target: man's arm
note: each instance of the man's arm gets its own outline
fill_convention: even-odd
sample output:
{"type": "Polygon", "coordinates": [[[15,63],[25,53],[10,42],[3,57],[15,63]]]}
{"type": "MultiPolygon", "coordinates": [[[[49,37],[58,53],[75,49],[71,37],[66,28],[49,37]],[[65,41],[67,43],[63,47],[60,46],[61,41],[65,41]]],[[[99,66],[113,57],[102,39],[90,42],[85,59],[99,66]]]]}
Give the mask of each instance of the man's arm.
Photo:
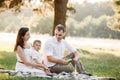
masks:
{"type": "Polygon", "coordinates": [[[51,56],[47,56],[48,61],[51,62],[61,64],[67,65],[69,63],[63,59],[57,59],[51,56]]]}
{"type": "Polygon", "coordinates": [[[78,55],[77,51],[75,51],[74,54],[75,58],[74,56],[74,59],[76,62],[79,58],[79,53],[78,55]]]}
{"type": "Polygon", "coordinates": [[[76,49],[74,48],[69,44],[65,41],[66,42],[64,42],[66,47],[70,52],[74,54],[74,59],[76,62],[79,58],[79,55],[76,49]]]}

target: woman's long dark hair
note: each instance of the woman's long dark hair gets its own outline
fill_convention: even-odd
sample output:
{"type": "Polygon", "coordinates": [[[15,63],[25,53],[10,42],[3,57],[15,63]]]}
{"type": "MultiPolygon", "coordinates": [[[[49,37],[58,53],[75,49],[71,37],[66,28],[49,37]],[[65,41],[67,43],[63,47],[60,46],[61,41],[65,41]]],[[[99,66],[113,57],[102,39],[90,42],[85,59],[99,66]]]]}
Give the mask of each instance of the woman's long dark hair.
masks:
{"type": "Polygon", "coordinates": [[[22,47],[23,49],[24,47],[24,42],[22,36],[23,38],[27,31],[28,33],[29,29],[30,28],[25,27],[21,27],[18,32],[15,45],[14,50],[15,52],[17,49],[17,47],[18,45],[22,47]]]}

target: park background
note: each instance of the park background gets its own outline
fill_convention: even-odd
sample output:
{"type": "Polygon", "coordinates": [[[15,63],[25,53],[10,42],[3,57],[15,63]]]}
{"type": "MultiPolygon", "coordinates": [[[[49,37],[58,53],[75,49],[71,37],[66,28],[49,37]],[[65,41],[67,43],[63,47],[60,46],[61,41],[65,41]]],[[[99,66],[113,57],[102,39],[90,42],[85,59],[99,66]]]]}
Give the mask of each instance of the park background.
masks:
{"type": "MultiPolygon", "coordinates": [[[[115,14],[114,10],[112,6],[112,0],[96,0],[98,1],[92,0],[69,0],[68,3],[69,10],[67,10],[66,17],[66,26],[67,34],[65,39],[78,50],[80,54],[81,60],[86,69],[94,75],[102,77],[114,77],[119,80],[120,78],[120,34],[119,30],[116,30],[108,26],[112,16],[115,14]]],[[[42,41],[42,47],[43,49],[44,42],[51,37],[52,33],[53,26],[54,20],[54,9],[47,5],[45,7],[42,3],[33,0],[31,3],[25,5],[32,5],[30,6],[23,6],[18,10],[17,11],[9,10],[1,11],[0,14],[0,67],[2,67],[8,69],[14,69],[16,60],[15,54],[13,50],[18,29],[23,26],[26,26],[30,28],[31,37],[29,41],[32,43],[35,39],[38,39],[42,41]],[[43,11],[36,11],[36,7],[40,7],[43,11]]],[[[0,79],[3,80],[8,80],[17,79],[15,80],[24,79],[28,79],[28,78],[18,78],[3,74],[0,73],[0,79]]],[[[43,51],[41,48],[40,52],[43,53],[43,51]]],[[[33,79],[38,80],[40,78],[35,78],[33,79]]]]}

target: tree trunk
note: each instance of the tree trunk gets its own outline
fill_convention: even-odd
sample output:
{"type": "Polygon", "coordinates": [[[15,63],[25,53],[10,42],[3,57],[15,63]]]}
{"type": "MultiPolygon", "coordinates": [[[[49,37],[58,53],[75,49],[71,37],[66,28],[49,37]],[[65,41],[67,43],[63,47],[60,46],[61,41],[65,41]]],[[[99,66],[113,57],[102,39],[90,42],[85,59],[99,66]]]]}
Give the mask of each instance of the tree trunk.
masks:
{"type": "Polygon", "coordinates": [[[55,26],[59,24],[61,24],[65,27],[67,26],[65,24],[66,20],[66,16],[67,6],[68,0],[55,0],[54,3],[54,24],[53,28],[52,35],[54,35],[55,26]]]}

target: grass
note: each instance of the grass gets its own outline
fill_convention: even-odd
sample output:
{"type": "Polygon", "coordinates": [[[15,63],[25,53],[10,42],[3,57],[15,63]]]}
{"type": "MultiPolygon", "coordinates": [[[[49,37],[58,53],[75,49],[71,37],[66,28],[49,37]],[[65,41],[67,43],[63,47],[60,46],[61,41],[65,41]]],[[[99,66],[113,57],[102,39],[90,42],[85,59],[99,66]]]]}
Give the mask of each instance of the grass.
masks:
{"type": "MultiPolygon", "coordinates": [[[[93,53],[87,50],[83,50],[81,51],[85,54],[80,54],[81,58],[81,60],[87,71],[93,74],[94,75],[96,75],[102,77],[114,77],[118,80],[120,80],[120,58],[119,56],[115,56],[115,55],[102,52],[93,53]]],[[[12,52],[0,51],[0,67],[3,67],[7,69],[14,69],[16,60],[15,54],[12,52]]],[[[0,74],[0,80],[14,80],[12,79],[17,80],[34,80],[32,79],[37,80],[46,80],[42,78],[27,78],[13,77],[6,74],[0,74]]],[[[47,80],[49,80],[48,78],[47,80]]]]}
{"type": "MultiPolygon", "coordinates": [[[[79,49],[79,47],[78,47],[78,51],[82,50],[81,51],[83,52],[80,55],[81,60],[86,70],[94,75],[96,75],[100,77],[114,77],[117,79],[115,80],[120,80],[120,50],[116,51],[110,50],[99,49],[98,51],[98,49],[88,48],[87,47],[82,49],[79,49]]],[[[7,41],[2,41],[2,43],[0,43],[0,67],[2,67],[8,69],[13,69],[15,68],[16,58],[15,54],[13,52],[14,43],[12,42],[8,43],[7,41]]],[[[39,77],[31,78],[23,78],[10,76],[6,74],[1,74],[0,72],[0,80],[50,80],[52,79],[37,78],[39,77]]]]}
{"type": "Polygon", "coordinates": [[[113,54],[102,52],[104,51],[100,51],[96,53],[88,52],[90,51],[83,50],[83,53],[85,53],[81,55],[82,57],[81,56],[82,62],[83,62],[86,69],[93,74],[98,76],[107,77],[114,77],[118,80],[120,80],[120,56],[117,56],[113,54]]]}

